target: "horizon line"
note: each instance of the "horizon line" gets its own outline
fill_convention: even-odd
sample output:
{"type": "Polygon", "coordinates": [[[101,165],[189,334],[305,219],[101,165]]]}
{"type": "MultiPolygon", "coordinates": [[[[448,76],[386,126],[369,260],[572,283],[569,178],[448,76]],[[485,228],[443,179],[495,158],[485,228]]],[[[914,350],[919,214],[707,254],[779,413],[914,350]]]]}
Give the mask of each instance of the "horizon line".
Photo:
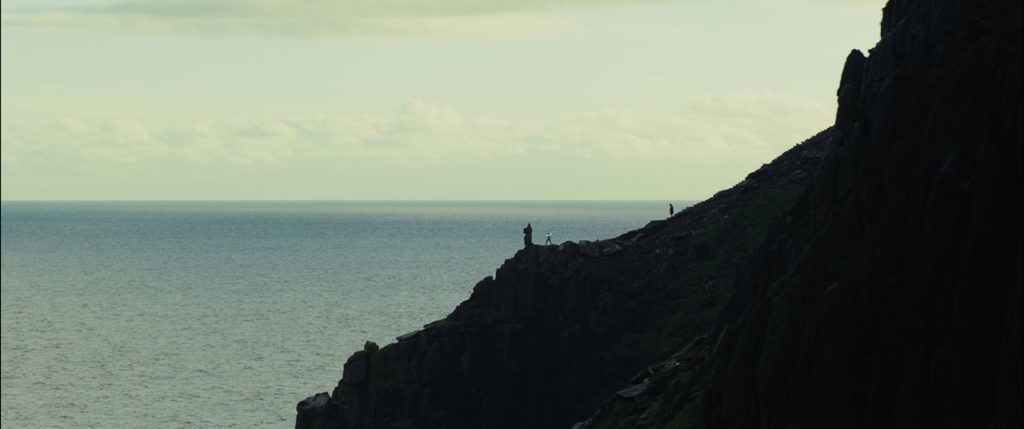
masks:
{"type": "Polygon", "coordinates": [[[554,202],[564,202],[568,201],[579,202],[629,202],[692,201],[703,201],[703,199],[0,199],[0,203],[15,202],[543,202],[547,201],[554,202]]]}

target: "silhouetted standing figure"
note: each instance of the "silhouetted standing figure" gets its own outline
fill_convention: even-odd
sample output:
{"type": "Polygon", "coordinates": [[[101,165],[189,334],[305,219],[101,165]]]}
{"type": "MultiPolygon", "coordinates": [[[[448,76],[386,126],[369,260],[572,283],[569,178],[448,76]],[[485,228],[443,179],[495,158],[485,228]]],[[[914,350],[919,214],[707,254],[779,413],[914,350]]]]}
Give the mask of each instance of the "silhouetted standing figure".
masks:
{"type": "Polygon", "coordinates": [[[548,232],[545,237],[546,237],[545,245],[548,245],[552,244],[551,238],[551,234],[552,233],[548,232]]]}
{"type": "Polygon", "coordinates": [[[673,204],[670,203],[669,205],[670,207],[670,217],[674,215],[674,208],[673,204]]]}
{"type": "Polygon", "coordinates": [[[527,248],[528,247],[532,245],[532,227],[529,222],[528,225],[523,229],[524,237],[524,244],[527,248]]]}

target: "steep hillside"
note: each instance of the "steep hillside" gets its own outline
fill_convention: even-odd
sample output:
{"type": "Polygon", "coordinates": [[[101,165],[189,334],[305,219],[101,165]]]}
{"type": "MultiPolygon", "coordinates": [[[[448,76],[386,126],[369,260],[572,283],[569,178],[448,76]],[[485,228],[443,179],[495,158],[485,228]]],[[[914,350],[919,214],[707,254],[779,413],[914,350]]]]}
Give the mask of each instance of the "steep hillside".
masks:
{"type": "Polygon", "coordinates": [[[396,343],[380,348],[372,342],[346,362],[343,377],[330,395],[322,393],[298,403],[297,428],[564,428],[592,413],[596,406],[647,364],[666,358],[695,336],[708,332],[740,269],[762,237],[771,218],[792,206],[819,163],[832,135],[827,129],[748,176],[741,184],[666,220],[653,221],[643,228],[609,240],[525,247],[504,263],[493,278],[485,278],[475,286],[472,296],[444,319],[427,325],[423,330],[401,336],[396,343]]]}
{"type": "Polygon", "coordinates": [[[848,56],[840,84],[835,142],[813,181],[796,206],[776,222],[739,280],[707,343],[697,344],[682,355],[697,357],[646,376],[647,397],[610,399],[583,427],[846,428],[1021,427],[1022,183],[1021,1],[917,1],[893,0],[884,9],[881,40],[867,58],[855,50],[848,56]],[[701,363],[700,351],[711,356],[701,363]]]}
{"type": "Polygon", "coordinates": [[[868,57],[855,50],[848,56],[838,91],[836,124],[751,174],[744,182],[670,218],[610,240],[526,247],[476,286],[471,297],[448,316],[381,349],[370,343],[346,362],[343,377],[331,394],[316,395],[298,403],[297,428],[569,428],[586,428],[1021,427],[1022,421],[1022,204],[1022,3],[1018,0],[892,0],[884,9],[881,40],[868,57]]]}
{"type": "Polygon", "coordinates": [[[714,332],[719,342],[711,363],[711,388],[706,399],[714,427],[1021,427],[1022,162],[1021,1],[942,1],[920,2],[893,0],[884,9],[881,40],[866,59],[856,51],[848,57],[839,91],[840,103],[836,125],[840,137],[812,186],[785,224],[778,224],[739,283],[714,332]]]}

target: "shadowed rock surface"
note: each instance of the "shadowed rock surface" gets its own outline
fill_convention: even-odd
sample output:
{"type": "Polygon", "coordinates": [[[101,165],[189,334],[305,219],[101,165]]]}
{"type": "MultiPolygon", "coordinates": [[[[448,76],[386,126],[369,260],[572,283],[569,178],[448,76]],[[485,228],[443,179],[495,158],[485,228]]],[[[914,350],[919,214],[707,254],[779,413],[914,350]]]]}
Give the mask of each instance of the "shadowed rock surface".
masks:
{"type": "Polygon", "coordinates": [[[547,428],[565,428],[591,414],[598,404],[630,380],[639,368],[670,356],[691,338],[708,331],[735,278],[764,233],[769,219],[792,205],[821,160],[832,133],[827,130],[797,146],[749,176],[739,185],[673,216],[612,239],[550,246],[534,245],[522,249],[498,269],[496,275],[479,281],[470,297],[444,319],[427,325],[423,330],[402,335],[398,342],[379,349],[373,343],[347,360],[342,379],[332,393],[313,396],[299,403],[296,427],[303,428],[547,428]]]}
{"type": "Polygon", "coordinates": [[[372,342],[349,359],[337,388],[299,403],[297,428],[569,428],[582,428],[1021,427],[1022,183],[1021,1],[892,1],[884,9],[881,40],[867,58],[856,50],[849,55],[841,77],[836,124],[748,176],[744,182],[672,217],[610,240],[524,248],[474,288],[473,295],[446,318],[380,349],[372,342]]]}
{"type": "Polygon", "coordinates": [[[884,9],[881,40],[866,59],[855,51],[848,57],[839,91],[838,138],[812,186],[790,214],[791,222],[776,224],[738,285],[714,331],[719,343],[710,363],[711,387],[706,398],[713,427],[930,427],[1021,427],[1022,162],[1021,1],[942,1],[920,2],[892,0],[884,9]]]}
{"type": "Polygon", "coordinates": [[[773,225],[719,316],[708,345],[698,344],[687,355],[711,354],[707,361],[659,370],[648,377],[650,390],[660,392],[636,400],[612,399],[580,427],[847,428],[882,427],[918,428],[965,427],[992,428],[1021,427],[1022,185],[1021,1],[895,1],[885,6],[881,40],[867,58],[855,50],[848,57],[841,79],[834,143],[815,178],[794,208],[773,225]]]}

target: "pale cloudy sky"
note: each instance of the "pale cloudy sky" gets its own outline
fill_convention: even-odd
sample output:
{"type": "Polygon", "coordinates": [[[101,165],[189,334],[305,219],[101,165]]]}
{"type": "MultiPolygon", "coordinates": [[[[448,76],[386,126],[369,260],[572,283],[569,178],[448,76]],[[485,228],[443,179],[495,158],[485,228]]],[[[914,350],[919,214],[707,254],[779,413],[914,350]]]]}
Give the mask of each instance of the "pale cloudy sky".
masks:
{"type": "Polygon", "coordinates": [[[68,1],[14,0],[2,2],[0,91],[1,199],[115,200],[360,199],[703,199],[740,181],[749,172],[833,122],[840,70],[850,49],[868,50],[878,39],[882,0],[808,1],[763,0],[675,1],[609,0],[594,1],[376,0],[204,0],[68,1]]]}

